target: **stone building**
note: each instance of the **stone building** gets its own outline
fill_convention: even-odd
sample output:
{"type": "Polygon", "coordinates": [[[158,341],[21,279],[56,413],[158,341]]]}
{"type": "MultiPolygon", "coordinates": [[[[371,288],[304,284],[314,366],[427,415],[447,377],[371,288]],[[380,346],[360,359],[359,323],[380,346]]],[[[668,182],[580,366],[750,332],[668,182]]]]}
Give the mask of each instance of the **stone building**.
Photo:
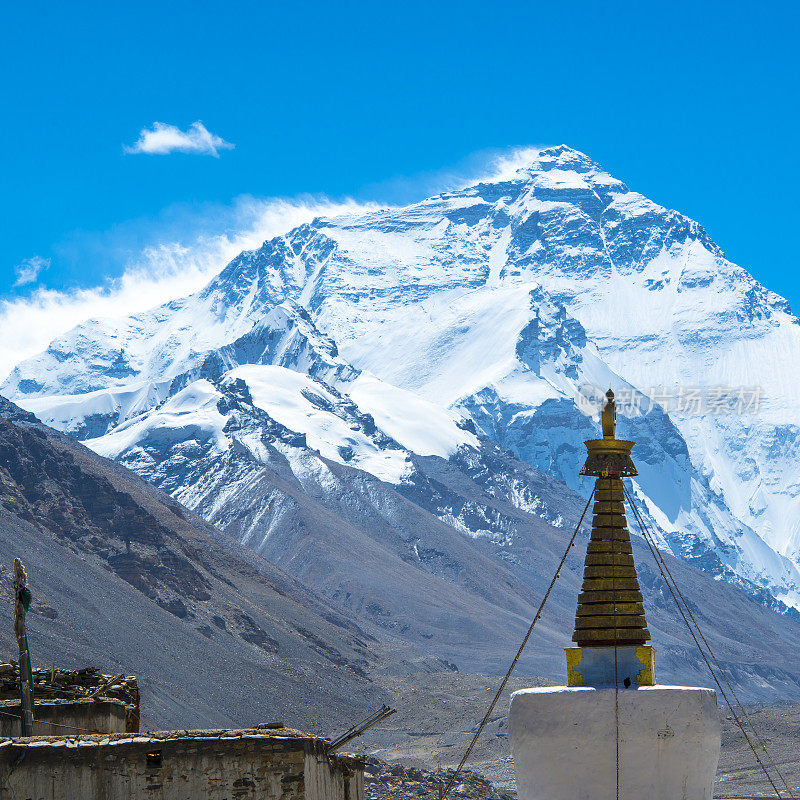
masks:
{"type": "MultiPolygon", "coordinates": [[[[140,698],[136,677],[122,675],[112,676],[102,674],[91,668],[72,670],[52,669],[35,669],[32,673],[36,712],[32,732],[39,736],[72,733],[111,733],[138,732],[140,698]]],[[[0,664],[0,737],[21,737],[21,709],[18,664],[0,664]]]]}
{"type": "Polygon", "coordinates": [[[76,670],[33,670],[34,715],[33,736],[21,737],[19,673],[16,664],[0,665],[0,800],[363,800],[363,761],[331,750],[329,741],[276,723],[240,730],[207,730],[139,732],[139,694],[136,679],[129,676],[105,676],[92,669],[76,670]]]}
{"type": "Polygon", "coordinates": [[[363,760],[330,751],[328,741],[296,730],[268,725],[245,730],[206,730],[100,734],[73,736],[40,736],[0,740],[0,800],[202,800],[363,800],[363,760]]]}

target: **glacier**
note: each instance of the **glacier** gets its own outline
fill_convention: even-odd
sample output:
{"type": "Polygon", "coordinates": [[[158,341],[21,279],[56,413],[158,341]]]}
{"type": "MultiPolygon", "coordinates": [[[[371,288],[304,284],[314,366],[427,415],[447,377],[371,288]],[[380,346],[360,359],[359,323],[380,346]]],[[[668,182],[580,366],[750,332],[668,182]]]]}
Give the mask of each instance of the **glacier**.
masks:
{"type": "MultiPolygon", "coordinates": [[[[218,524],[230,512],[218,483],[204,491],[205,476],[185,469],[195,452],[229,453],[239,447],[268,461],[262,435],[235,435],[223,407],[236,392],[250,404],[301,485],[313,472],[315,491],[324,494],[323,459],[356,467],[388,484],[407,488],[422,482],[418,456],[487,465],[494,444],[573,489],[586,491],[577,474],[584,457],[583,440],[597,435],[596,407],[586,401],[586,387],[611,388],[635,401],[619,432],[637,441],[635,490],[658,532],[661,546],[721,580],[732,581],[775,608],[800,608],[800,405],[793,388],[800,361],[800,324],[787,303],[729,260],[698,223],[631,190],[584,154],[563,145],[528,152],[515,168],[414,204],[315,219],[236,257],[201,291],[129,318],[89,320],[51,343],[45,352],[18,365],[3,383],[3,393],[45,421],[136,470],[218,524]],[[675,408],[663,398],[758,389],[758,408],[675,408]]],[[[508,546],[509,528],[491,515],[428,499],[437,516],[463,534],[508,546]]],[[[261,545],[283,511],[266,490],[258,519],[238,528],[241,538],[261,545]]],[[[527,511],[557,524],[545,497],[531,496],[520,482],[497,475],[498,484],[527,511]]]]}

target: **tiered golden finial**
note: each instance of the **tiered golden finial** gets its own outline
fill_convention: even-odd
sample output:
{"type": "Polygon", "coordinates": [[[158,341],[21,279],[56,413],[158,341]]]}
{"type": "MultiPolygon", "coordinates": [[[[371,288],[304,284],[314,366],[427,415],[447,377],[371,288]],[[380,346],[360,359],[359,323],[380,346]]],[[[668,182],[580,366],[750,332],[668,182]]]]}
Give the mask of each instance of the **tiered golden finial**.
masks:
{"type": "Polygon", "coordinates": [[[624,497],[622,478],[638,474],[630,456],[634,442],[616,439],[616,406],[613,393],[610,389],[601,414],[603,439],[586,441],[588,456],[580,474],[596,477],[591,537],[587,549],[582,590],[579,596],[573,640],[580,648],[611,646],[642,646],[650,639],[644,612],[643,601],[636,571],[623,503],[624,497]]]}

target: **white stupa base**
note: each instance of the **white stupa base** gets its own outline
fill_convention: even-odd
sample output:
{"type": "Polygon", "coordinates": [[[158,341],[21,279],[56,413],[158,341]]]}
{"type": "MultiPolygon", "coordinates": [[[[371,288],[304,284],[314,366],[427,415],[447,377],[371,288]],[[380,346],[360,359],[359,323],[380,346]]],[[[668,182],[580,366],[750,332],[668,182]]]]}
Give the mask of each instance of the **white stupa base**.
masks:
{"type": "MultiPolygon", "coordinates": [[[[509,727],[519,800],[615,800],[617,783],[617,744],[614,688],[589,688],[546,687],[520,690],[512,694],[509,727]]],[[[715,691],[703,688],[652,686],[618,690],[620,800],[712,800],[714,779],[720,751],[721,731],[715,691]]]]}

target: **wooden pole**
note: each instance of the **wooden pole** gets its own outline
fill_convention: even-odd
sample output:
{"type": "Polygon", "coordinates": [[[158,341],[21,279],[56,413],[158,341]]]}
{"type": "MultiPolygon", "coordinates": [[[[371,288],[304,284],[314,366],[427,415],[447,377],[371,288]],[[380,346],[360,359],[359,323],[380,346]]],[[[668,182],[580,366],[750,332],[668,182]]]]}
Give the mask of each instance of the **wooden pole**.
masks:
{"type": "Polygon", "coordinates": [[[14,580],[15,606],[14,629],[18,644],[19,652],[19,668],[21,699],[21,730],[22,736],[33,736],[33,716],[28,671],[29,652],[26,633],[25,618],[25,607],[23,603],[23,593],[27,586],[27,576],[21,561],[17,558],[14,562],[14,580]]]}

